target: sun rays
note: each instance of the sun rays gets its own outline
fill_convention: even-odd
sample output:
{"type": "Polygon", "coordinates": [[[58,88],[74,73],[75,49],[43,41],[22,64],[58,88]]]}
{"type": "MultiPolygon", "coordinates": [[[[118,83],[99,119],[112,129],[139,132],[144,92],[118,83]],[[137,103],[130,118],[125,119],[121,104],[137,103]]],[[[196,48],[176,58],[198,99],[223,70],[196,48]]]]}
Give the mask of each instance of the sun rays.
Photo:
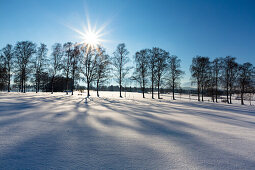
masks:
{"type": "Polygon", "coordinates": [[[87,25],[83,24],[82,29],[78,29],[72,26],[68,26],[70,29],[77,33],[79,37],[78,37],[81,41],[76,44],[77,45],[81,45],[82,47],[86,47],[87,50],[96,49],[98,49],[101,45],[102,47],[102,42],[104,42],[107,40],[103,39],[103,37],[106,33],[105,29],[106,25],[105,23],[103,26],[97,28],[96,25],[92,27],[90,21],[88,17],[87,18],[87,25]]]}

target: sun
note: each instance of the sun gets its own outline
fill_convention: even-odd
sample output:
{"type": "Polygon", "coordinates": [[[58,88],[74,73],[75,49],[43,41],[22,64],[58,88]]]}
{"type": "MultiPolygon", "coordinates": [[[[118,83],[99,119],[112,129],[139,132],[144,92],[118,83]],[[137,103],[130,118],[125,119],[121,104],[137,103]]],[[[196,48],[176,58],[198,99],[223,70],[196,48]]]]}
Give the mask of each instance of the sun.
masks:
{"type": "Polygon", "coordinates": [[[84,43],[90,47],[90,48],[94,48],[93,49],[98,47],[101,43],[101,41],[99,35],[96,33],[98,32],[92,31],[91,30],[86,32],[85,33],[83,36],[83,43],[84,43]]]}
{"type": "Polygon", "coordinates": [[[81,45],[87,49],[87,51],[95,49],[98,49],[102,44],[102,42],[107,41],[102,38],[106,33],[104,29],[106,26],[106,24],[101,27],[97,28],[95,27],[97,26],[92,27],[90,21],[88,17],[87,20],[87,24],[82,24],[82,29],[78,29],[73,27],[74,26],[67,26],[71,29],[77,33],[78,33],[80,41],[77,45],[81,45]]]}

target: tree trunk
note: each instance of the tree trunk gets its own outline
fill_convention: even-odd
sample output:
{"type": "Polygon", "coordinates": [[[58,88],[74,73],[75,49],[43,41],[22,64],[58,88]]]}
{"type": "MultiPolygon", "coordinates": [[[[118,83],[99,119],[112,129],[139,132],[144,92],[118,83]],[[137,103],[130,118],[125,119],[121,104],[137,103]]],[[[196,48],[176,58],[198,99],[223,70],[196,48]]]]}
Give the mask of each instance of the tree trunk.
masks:
{"type": "Polygon", "coordinates": [[[216,85],[215,89],[216,87],[215,92],[215,96],[216,104],[218,102],[217,97],[218,99],[218,78],[216,76],[216,83],[215,87],[216,85]]]}
{"type": "Polygon", "coordinates": [[[202,103],[204,100],[204,86],[202,86],[202,103]]]}
{"type": "Polygon", "coordinates": [[[24,85],[23,76],[21,76],[21,91],[22,93],[24,89],[23,88],[24,85]]]}
{"type": "Polygon", "coordinates": [[[229,103],[229,91],[228,82],[227,84],[227,89],[226,87],[227,93],[227,103],[229,103]]]}
{"type": "Polygon", "coordinates": [[[143,91],[142,89],[143,93],[143,98],[145,98],[145,82],[143,78],[143,89],[142,87],[143,91]]]}
{"type": "Polygon", "coordinates": [[[51,90],[51,94],[53,94],[54,84],[54,76],[52,77],[51,90]]]}
{"type": "Polygon", "coordinates": [[[172,87],[173,99],[174,101],[175,99],[174,93],[175,89],[175,84],[174,86],[175,83],[173,79],[173,81],[172,84],[173,82],[172,87]]]}
{"type": "Polygon", "coordinates": [[[199,83],[197,88],[198,96],[198,101],[200,101],[200,92],[199,83]]]}
{"type": "Polygon", "coordinates": [[[243,99],[244,91],[244,85],[242,83],[241,90],[241,105],[244,105],[244,97],[243,99]]]}
{"type": "Polygon", "coordinates": [[[99,97],[99,80],[97,80],[97,97],[99,97]]]}
{"type": "Polygon", "coordinates": [[[120,70],[120,77],[119,82],[120,90],[119,88],[120,92],[120,96],[122,99],[122,93],[121,95],[122,87],[122,81],[121,72],[121,68],[120,70]]]}
{"type": "Polygon", "coordinates": [[[68,96],[68,74],[67,72],[66,81],[66,93],[68,96]]]}
{"type": "Polygon", "coordinates": [[[243,92],[241,92],[241,105],[244,105],[243,94],[243,92]]]}
{"type": "Polygon", "coordinates": [[[36,94],[38,91],[38,82],[36,80],[36,84],[35,87],[36,85],[35,90],[36,88],[36,94]]]}
{"type": "Polygon", "coordinates": [[[154,99],[154,78],[152,76],[152,85],[151,89],[152,87],[151,91],[152,95],[152,99],[154,99]]]}
{"type": "Polygon", "coordinates": [[[161,81],[158,81],[158,99],[160,99],[160,89],[159,86],[160,88],[160,83],[159,82],[161,81]]]}
{"type": "Polygon", "coordinates": [[[87,97],[91,96],[90,95],[89,88],[90,90],[90,82],[87,82],[87,97]]]}
{"type": "Polygon", "coordinates": [[[24,87],[23,93],[26,93],[26,81],[24,77],[24,82],[23,89],[24,87]]]}
{"type": "Polygon", "coordinates": [[[74,84],[75,80],[74,82],[75,72],[73,68],[73,73],[72,78],[73,76],[72,80],[73,78],[72,85],[72,94],[73,96],[74,84]]]}
{"type": "Polygon", "coordinates": [[[215,99],[216,103],[219,101],[217,100],[218,98],[218,90],[216,86],[215,95],[215,99]]]}
{"type": "Polygon", "coordinates": [[[10,68],[9,66],[8,75],[8,92],[10,92],[10,76],[11,78],[10,72],[10,68]]]}
{"type": "Polygon", "coordinates": [[[229,100],[230,98],[229,104],[232,104],[232,93],[230,89],[229,100]]]}
{"type": "Polygon", "coordinates": [[[38,90],[37,90],[39,93],[40,89],[40,78],[39,76],[38,83],[38,90]]]}

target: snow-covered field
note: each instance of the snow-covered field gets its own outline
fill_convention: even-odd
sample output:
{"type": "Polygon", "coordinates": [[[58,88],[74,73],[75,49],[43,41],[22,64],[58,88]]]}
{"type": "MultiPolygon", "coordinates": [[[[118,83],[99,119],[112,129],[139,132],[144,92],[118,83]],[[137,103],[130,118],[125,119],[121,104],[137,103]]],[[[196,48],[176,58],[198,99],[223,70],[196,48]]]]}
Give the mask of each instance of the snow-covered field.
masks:
{"type": "Polygon", "coordinates": [[[118,98],[118,92],[100,92],[101,98],[94,97],[96,92],[92,92],[92,97],[85,101],[85,95],[78,95],[77,93],[73,96],[62,93],[56,93],[52,95],[48,93],[0,93],[0,169],[230,169],[255,169],[255,106],[235,104],[230,105],[222,103],[217,104],[210,102],[198,102],[194,100],[189,100],[187,96],[175,101],[169,100],[171,95],[162,95],[162,100],[151,100],[148,93],[145,100],[141,98],[141,94],[135,93],[122,93],[126,98],[118,98]]]}

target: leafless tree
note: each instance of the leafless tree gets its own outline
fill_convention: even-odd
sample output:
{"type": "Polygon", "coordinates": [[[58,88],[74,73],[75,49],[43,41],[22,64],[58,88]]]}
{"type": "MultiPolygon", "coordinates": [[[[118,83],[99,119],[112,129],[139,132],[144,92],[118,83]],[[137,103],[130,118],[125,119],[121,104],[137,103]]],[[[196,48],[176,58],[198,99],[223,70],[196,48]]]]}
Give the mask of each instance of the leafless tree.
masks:
{"type": "Polygon", "coordinates": [[[8,92],[10,92],[10,87],[11,77],[11,73],[13,66],[14,50],[12,46],[13,45],[7,44],[1,51],[1,56],[3,57],[1,57],[3,61],[5,67],[7,71],[7,84],[8,92]]]}
{"type": "Polygon", "coordinates": [[[148,68],[150,54],[150,50],[148,49],[144,49],[137,52],[136,51],[135,57],[135,61],[136,65],[134,73],[132,77],[132,79],[138,82],[139,83],[143,93],[143,98],[145,98],[145,87],[148,81],[148,72],[149,66],[148,68]]]}
{"type": "Polygon", "coordinates": [[[100,84],[101,84],[106,81],[110,74],[110,64],[111,64],[109,55],[106,54],[105,49],[104,49],[101,47],[100,46],[97,50],[97,53],[98,57],[96,59],[96,83],[97,95],[99,98],[99,88],[100,84]]]}
{"type": "Polygon", "coordinates": [[[81,60],[81,56],[80,47],[78,44],[75,44],[72,50],[71,56],[71,60],[70,58],[71,62],[72,82],[72,96],[73,94],[75,82],[75,79],[79,77],[79,61],[81,60]]]}
{"type": "Polygon", "coordinates": [[[91,96],[90,95],[90,86],[93,81],[95,81],[96,75],[97,57],[98,57],[97,50],[87,45],[81,47],[82,57],[83,58],[82,61],[83,66],[82,73],[84,74],[87,85],[87,97],[91,96]]]}
{"type": "Polygon", "coordinates": [[[6,79],[8,79],[8,75],[7,70],[5,66],[3,58],[5,57],[2,55],[0,55],[0,90],[4,90],[6,88],[6,84],[8,80],[6,79]]]}
{"type": "Polygon", "coordinates": [[[65,76],[66,76],[66,94],[68,94],[69,87],[68,86],[69,76],[71,69],[71,60],[72,50],[73,44],[70,42],[68,42],[64,44],[63,47],[63,51],[64,53],[63,58],[63,62],[62,64],[65,76]]]}
{"type": "Polygon", "coordinates": [[[160,87],[163,80],[164,79],[162,79],[167,69],[168,63],[167,65],[167,61],[169,57],[169,53],[162,49],[158,48],[153,48],[152,50],[154,56],[155,54],[155,75],[158,91],[158,99],[160,99],[160,87]]]}
{"type": "Polygon", "coordinates": [[[192,63],[190,69],[192,78],[192,82],[197,84],[198,100],[199,102],[200,100],[200,94],[202,94],[202,102],[204,98],[204,92],[208,79],[209,75],[208,72],[210,69],[210,62],[208,57],[197,56],[192,59],[192,63]]]}
{"type": "Polygon", "coordinates": [[[180,69],[181,66],[180,65],[181,60],[177,57],[178,56],[173,55],[169,57],[169,82],[172,89],[173,96],[173,100],[175,100],[174,91],[175,93],[175,89],[178,85],[179,87],[181,77],[184,73],[185,72],[180,69]]]}
{"type": "Polygon", "coordinates": [[[151,87],[152,99],[154,99],[154,88],[155,78],[156,64],[156,60],[158,53],[157,55],[156,48],[152,48],[154,49],[148,51],[149,55],[149,61],[148,63],[149,67],[149,71],[151,82],[151,87]]]}
{"type": "Polygon", "coordinates": [[[238,83],[240,88],[241,96],[241,104],[244,105],[244,93],[250,92],[249,91],[249,89],[252,89],[252,85],[254,82],[253,78],[255,74],[255,67],[250,63],[245,63],[239,66],[238,77],[239,83],[238,83]]]}
{"type": "Polygon", "coordinates": [[[232,102],[232,98],[231,100],[232,93],[234,89],[236,82],[237,75],[238,71],[238,65],[235,60],[237,59],[234,57],[228,56],[224,58],[223,63],[223,75],[222,79],[223,85],[226,89],[227,97],[227,101],[230,105],[232,102]]]}
{"type": "Polygon", "coordinates": [[[47,54],[48,50],[46,45],[42,43],[37,49],[37,52],[35,56],[34,63],[35,75],[35,79],[36,93],[39,92],[40,88],[41,78],[41,76],[45,68],[45,67],[47,60],[47,54]]]}
{"type": "Polygon", "coordinates": [[[218,92],[221,73],[222,67],[222,63],[221,65],[222,58],[215,58],[212,62],[212,76],[213,82],[215,98],[216,102],[218,102],[218,92]]]}
{"type": "Polygon", "coordinates": [[[20,86],[21,92],[26,92],[26,82],[28,77],[31,70],[31,59],[34,53],[35,55],[36,51],[36,45],[33,43],[29,41],[22,41],[17,43],[15,47],[15,52],[17,68],[19,73],[20,82],[20,86]]]}
{"type": "Polygon", "coordinates": [[[54,88],[55,78],[57,74],[58,74],[62,67],[62,60],[63,54],[62,45],[59,43],[57,43],[52,46],[52,54],[51,54],[52,56],[51,63],[52,61],[51,66],[52,64],[51,72],[52,76],[51,74],[51,94],[53,94],[54,88]]]}
{"type": "Polygon", "coordinates": [[[128,55],[129,53],[124,43],[122,43],[118,45],[114,53],[113,52],[114,57],[112,59],[112,63],[115,69],[116,74],[115,75],[117,78],[117,82],[119,83],[120,97],[122,97],[121,90],[122,92],[122,84],[123,80],[128,73],[128,72],[131,68],[126,66],[129,61],[128,55]]]}

